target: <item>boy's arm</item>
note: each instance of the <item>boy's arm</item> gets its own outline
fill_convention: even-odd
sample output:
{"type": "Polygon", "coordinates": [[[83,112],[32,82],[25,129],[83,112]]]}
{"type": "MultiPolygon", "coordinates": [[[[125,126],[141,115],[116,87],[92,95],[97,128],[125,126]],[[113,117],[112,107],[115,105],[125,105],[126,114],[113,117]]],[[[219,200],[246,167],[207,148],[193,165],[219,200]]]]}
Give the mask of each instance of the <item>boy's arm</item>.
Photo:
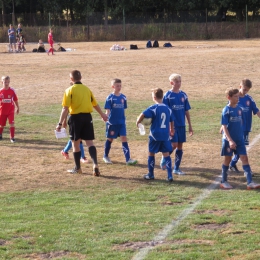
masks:
{"type": "Polygon", "coordinates": [[[229,143],[230,148],[232,149],[236,149],[236,144],[231,137],[227,128],[227,125],[222,125],[222,130],[223,130],[226,137],[229,143]]]}
{"type": "Polygon", "coordinates": [[[106,117],[109,117],[111,110],[110,109],[106,109],[106,113],[104,113],[108,116],[106,117]]]}
{"type": "Polygon", "coordinates": [[[219,132],[221,135],[223,131],[223,126],[221,126],[219,132]]]}
{"type": "Polygon", "coordinates": [[[175,131],[174,126],[174,121],[173,121],[171,122],[170,123],[170,136],[174,136],[175,131]]]}
{"type": "Polygon", "coordinates": [[[256,114],[260,119],[260,112],[259,110],[256,114]]]}
{"type": "Polygon", "coordinates": [[[14,101],[15,105],[16,105],[17,109],[16,113],[19,114],[19,105],[18,101],[14,101]]]}
{"type": "Polygon", "coordinates": [[[144,114],[142,112],[137,119],[136,124],[137,128],[138,126],[138,124],[141,123],[144,118],[144,114]]]}
{"type": "Polygon", "coordinates": [[[191,124],[190,116],[189,111],[186,111],[185,113],[185,117],[186,116],[189,127],[189,135],[192,136],[193,134],[193,130],[191,124]]]}
{"type": "Polygon", "coordinates": [[[100,107],[101,106],[97,105],[92,107],[94,107],[94,108],[100,115],[105,122],[108,120],[108,116],[104,113],[103,112],[100,107]]]}

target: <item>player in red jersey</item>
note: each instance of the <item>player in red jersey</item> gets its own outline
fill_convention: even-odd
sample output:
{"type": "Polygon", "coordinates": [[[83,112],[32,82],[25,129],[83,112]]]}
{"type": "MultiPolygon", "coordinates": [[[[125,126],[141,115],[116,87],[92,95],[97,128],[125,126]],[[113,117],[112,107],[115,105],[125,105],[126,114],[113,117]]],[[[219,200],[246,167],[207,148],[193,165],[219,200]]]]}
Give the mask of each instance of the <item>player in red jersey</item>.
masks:
{"type": "Polygon", "coordinates": [[[48,36],[48,43],[50,44],[50,48],[47,53],[49,56],[49,52],[52,52],[52,55],[54,55],[53,51],[54,52],[53,44],[54,44],[52,32],[54,31],[50,28],[48,36]]]}
{"type": "Polygon", "coordinates": [[[14,135],[15,132],[14,121],[15,105],[17,109],[16,111],[18,115],[19,111],[19,108],[18,99],[14,89],[9,86],[10,84],[10,77],[8,76],[3,76],[2,79],[3,88],[1,89],[0,90],[0,140],[2,140],[2,136],[3,130],[6,124],[7,119],[8,119],[10,127],[10,139],[13,144],[15,142],[14,135]]]}

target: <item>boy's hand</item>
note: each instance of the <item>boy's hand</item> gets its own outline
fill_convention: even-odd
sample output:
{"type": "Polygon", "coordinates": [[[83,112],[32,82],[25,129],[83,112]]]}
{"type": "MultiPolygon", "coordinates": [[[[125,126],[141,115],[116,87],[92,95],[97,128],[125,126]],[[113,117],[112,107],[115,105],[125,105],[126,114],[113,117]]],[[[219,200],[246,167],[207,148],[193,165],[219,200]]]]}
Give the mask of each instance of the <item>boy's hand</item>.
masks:
{"type": "Polygon", "coordinates": [[[19,106],[16,111],[17,114],[19,114],[19,106]]]}
{"type": "Polygon", "coordinates": [[[229,143],[230,148],[234,150],[236,149],[236,143],[232,140],[230,140],[229,143]]]}
{"type": "Polygon", "coordinates": [[[189,135],[192,136],[193,134],[193,130],[191,126],[189,126],[189,135]]]}

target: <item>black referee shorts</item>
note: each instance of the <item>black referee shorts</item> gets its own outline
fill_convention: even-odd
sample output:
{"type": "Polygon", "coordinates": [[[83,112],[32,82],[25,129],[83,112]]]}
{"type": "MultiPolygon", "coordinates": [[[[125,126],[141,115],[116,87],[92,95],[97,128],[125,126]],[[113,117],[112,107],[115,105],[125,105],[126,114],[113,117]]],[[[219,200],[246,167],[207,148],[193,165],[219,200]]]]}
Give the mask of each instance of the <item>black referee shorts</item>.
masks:
{"type": "Polygon", "coordinates": [[[95,138],[94,133],[94,129],[92,119],[92,115],[89,113],[81,113],[77,114],[74,114],[70,115],[68,122],[69,127],[69,131],[70,139],[74,141],[76,141],[80,139],[85,140],[94,140],[95,138]]]}

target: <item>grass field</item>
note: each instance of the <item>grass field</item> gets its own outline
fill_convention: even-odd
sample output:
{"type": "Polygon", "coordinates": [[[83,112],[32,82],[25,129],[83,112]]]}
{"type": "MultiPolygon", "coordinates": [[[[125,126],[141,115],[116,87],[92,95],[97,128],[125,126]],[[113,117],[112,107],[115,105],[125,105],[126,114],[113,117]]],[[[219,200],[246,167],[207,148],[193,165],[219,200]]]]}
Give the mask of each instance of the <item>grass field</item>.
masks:
{"type": "MultiPolygon", "coordinates": [[[[212,191],[209,187],[220,174],[222,161],[220,156],[221,138],[219,133],[221,112],[226,103],[224,92],[228,86],[238,87],[242,78],[247,77],[253,81],[253,87],[250,93],[260,107],[260,40],[250,40],[237,41],[173,42],[174,48],[145,49],[145,42],[119,42],[128,48],[130,44],[138,44],[139,50],[130,50],[119,52],[108,51],[113,43],[65,43],[63,47],[77,49],[71,52],[57,53],[53,56],[29,52],[37,45],[28,44],[26,53],[12,54],[6,53],[6,44],[0,44],[0,70],[2,75],[9,75],[11,79],[11,86],[16,89],[20,105],[20,114],[16,116],[16,144],[10,144],[8,127],[4,131],[0,146],[0,259],[125,259],[148,260],[169,259],[260,259],[260,208],[259,191],[246,191],[246,179],[242,174],[229,174],[229,181],[236,189],[229,191],[220,190],[218,185],[212,191]],[[74,69],[81,70],[83,77],[82,82],[91,88],[101,107],[110,91],[110,80],[115,77],[121,78],[123,85],[122,93],[128,97],[128,108],[126,112],[129,144],[131,151],[131,157],[138,160],[138,166],[126,166],[119,139],[113,143],[110,155],[113,165],[105,165],[102,161],[103,149],[105,138],[105,126],[97,113],[93,113],[96,138],[95,143],[97,148],[101,174],[100,178],[92,177],[92,164],[83,164],[83,175],[70,175],[65,171],[73,166],[73,159],[65,160],[60,153],[68,139],[55,139],[54,131],[60,115],[63,92],[69,85],[69,72],[74,69]],[[182,88],[188,95],[192,109],[190,113],[195,136],[188,137],[184,147],[182,166],[185,176],[176,176],[172,185],[166,182],[166,173],[159,168],[160,155],[156,155],[155,181],[148,182],[141,177],[147,173],[147,136],[140,136],[135,124],[136,117],[148,106],[152,104],[151,89],[160,86],[165,92],[170,88],[168,76],[175,72],[182,74],[182,88]],[[164,231],[170,225],[169,232],[164,231]]],[[[255,174],[254,181],[260,183],[259,141],[249,150],[249,158],[252,169],[255,174]]],[[[254,117],[251,141],[258,136],[260,129],[260,118],[254,117]]]]}

